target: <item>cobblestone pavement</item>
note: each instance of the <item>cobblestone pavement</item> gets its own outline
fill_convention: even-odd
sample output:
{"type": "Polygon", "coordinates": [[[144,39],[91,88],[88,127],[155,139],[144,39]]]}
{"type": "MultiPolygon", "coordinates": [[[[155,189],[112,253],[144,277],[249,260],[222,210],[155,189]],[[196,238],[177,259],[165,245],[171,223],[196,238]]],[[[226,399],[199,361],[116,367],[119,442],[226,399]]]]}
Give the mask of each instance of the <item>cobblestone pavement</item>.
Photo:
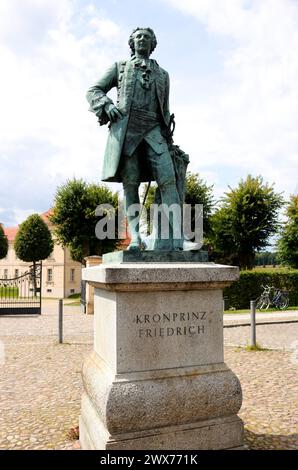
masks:
{"type": "Polygon", "coordinates": [[[245,442],[250,449],[298,449],[298,360],[293,359],[293,354],[285,351],[247,351],[243,349],[232,347],[225,347],[225,360],[228,365],[236,374],[240,380],[243,392],[243,404],[239,415],[245,423],[245,442]]]}
{"type": "MultiPolygon", "coordinates": [[[[289,323],[285,324],[275,324],[257,325],[256,330],[256,338],[257,342],[262,348],[279,349],[290,351],[294,349],[298,349],[298,323],[289,323]]],[[[250,341],[250,326],[238,326],[234,327],[224,328],[225,345],[247,346],[250,341]]]]}
{"type": "MultiPolygon", "coordinates": [[[[276,312],[266,312],[266,313],[258,311],[256,313],[256,324],[271,323],[298,322],[298,310],[286,310],[288,311],[276,312]]],[[[225,313],[224,316],[224,325],[241,325],[243,326],[250,325],[250,313],[235,314],[231,314],[225,313]]]]}
{"type": "Polygon", "coordinates": [[[78,424],[78,418],[80,411],[80,398],[82,391],[81,370],[84,357],[92,350],[93,331],[93,317],[82,314],[79,307],[64,307],[64,344],[58,344],[58,333],[57,302],[45,302],[45,312],[41,316],[19,317],[0,317],[0,340],[4,345],[4,357],[0,355],[0,449],[73,449],[77,448],[77,443],[68,439],[69,430],[78,424]]]}
{"type": "MultiPolygon", "coordinates": [[[[45,307],[46,313],[38,317],[0,317],[0,449],[79,449],[78,442],[69,439],[68,434],[72,427],[77,426],[80,409],[80,398],[82,390],[81,369],[84,358],[92,348],[93,317],[83,315],[78,307],[65,307],[64,324],[64,335],[65,343],[60,346],[57,342],[57,303],[46,302],[45,307]]],[[[298,449],[297,408],[297,378],[298,358],[293,351],[283,351],[279,350],[250,352],[231,346],[226,346],[225,360],[239,377],[242,385],[244,398],[240,416],[245,422],[245,440],[251,449],[298,449]]],[[[258,341],[262,344],[270,341],[281,348],[290,349],[289,344],[296,335],[289,330],[291,325],[258,326],[258,341]],[[261,328],[272,328],[264,331],[261,337],[261,328]]],[[[245,327],[225,328],[226,342],[232,344],[245,344],[246,334],[245,327]]]]}

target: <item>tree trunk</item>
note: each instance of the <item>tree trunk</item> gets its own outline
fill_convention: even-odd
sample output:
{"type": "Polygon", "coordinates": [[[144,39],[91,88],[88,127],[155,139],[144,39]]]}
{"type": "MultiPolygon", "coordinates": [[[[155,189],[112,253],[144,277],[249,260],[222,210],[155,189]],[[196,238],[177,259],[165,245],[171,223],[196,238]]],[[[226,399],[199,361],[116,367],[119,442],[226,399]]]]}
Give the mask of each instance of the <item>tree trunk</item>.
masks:
{"type": "Polygon", "coordinates": [[[37,288],[36,283],[36,261],[33,261],[33,283],[34,293],[34,297],[36,297],[36,292],[37,288]]]}
{"type": "Polygon", "coordinates": [[[255,254],[254,252],[240,252],[239,255],[239,264],[241,269],[245,269],[249,270],[253,269],[254,266],[255,254]]]}

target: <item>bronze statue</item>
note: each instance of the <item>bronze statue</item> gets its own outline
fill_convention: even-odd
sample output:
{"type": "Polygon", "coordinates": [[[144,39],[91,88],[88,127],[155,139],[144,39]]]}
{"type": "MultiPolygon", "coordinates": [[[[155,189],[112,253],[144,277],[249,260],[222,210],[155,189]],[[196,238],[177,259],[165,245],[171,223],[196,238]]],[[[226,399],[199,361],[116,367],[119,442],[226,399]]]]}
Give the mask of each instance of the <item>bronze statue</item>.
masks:
{"type": "MultiPolygon", "coordinates": [[[[131,234],[131,242],[128,249],[133,250],[141,249],[141,239],[139,233],[139,225],[135,223],[135,214],[129,214],[129,207],[140,202],[139,197],[139,183],[155,180],[158,186],[158,197],[161,203],[170,206],[174,204],[181,205],[183,201],[183,185],[188,158],[177,146],[173,146],[170,129],[169,94],[169,74],[154,60],[149,58],[158,43],[153,30],[149,28],[136,28],[132,33],[129,39],[129,45],[131,49],[131,58],[114,64],[106,72],[87,92],[87,98],[90,105],[90,110],[97,115],[100,126],[109,123],[109,134],[104,157],[102,180],[109,182],[114,181],[123,183],[127,216],[131,234]],[[113,87],[117,87],[117,105],[106,95],[113,87]],[[181,179],[177,185],[177,175],[181,179]],[[179,161],[183,163],[179,170],[179,161]]],[[[158,241],[154,243],[153,249],[172,250],[179,250],[183,248],[183,237],[177,238],[170,236],[168,240],[158,241]]],[[[170,216],[169,221],[172,235],[174,226],[181,223],[174,211],[170,216]]]]}

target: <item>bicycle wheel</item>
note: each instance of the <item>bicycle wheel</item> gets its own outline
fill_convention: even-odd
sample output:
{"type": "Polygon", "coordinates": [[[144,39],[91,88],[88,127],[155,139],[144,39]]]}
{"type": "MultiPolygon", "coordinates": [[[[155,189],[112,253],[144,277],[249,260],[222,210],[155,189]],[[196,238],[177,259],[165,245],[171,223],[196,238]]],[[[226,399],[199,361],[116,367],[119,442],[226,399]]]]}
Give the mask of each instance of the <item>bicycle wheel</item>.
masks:
{"type": "Polygon", "coordinates": [[[256,304],[256,309],[263,310],[268,308],[270,304],[270,300],[268,295],[264,294],[263,294],[257,299],[256,304]]]}
{"type": "Polygon", "coordinates": [[[276,307],[280,309],[286,309],[288,307],[289,303],[289,298],[287,294],[282,292],[276,303],[276,307]]]}

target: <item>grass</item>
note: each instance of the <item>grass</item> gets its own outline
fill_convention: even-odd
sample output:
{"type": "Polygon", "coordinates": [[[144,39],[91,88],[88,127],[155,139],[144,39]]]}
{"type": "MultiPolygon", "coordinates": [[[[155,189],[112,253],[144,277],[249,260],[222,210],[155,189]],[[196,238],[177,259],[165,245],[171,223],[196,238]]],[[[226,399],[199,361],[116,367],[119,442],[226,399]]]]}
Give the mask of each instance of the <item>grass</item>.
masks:
{"type": "Polygon", "coordinates": [[[257,342],[255,346],[249,345],[247,345],[244,349],[249,352],[258,351],[266,351],[270,350],[266,348],[262,348],[257,342]]]}
{"type": "Polygon", "coordinates": [[[76,301],[68,303],[64,303],[65,306],[80,306],[81,304],[80,300],[78,301],[76,301]]]}
{"type": "Polygon", "coordinates": [[[18,298],[19,296],[19,291],[17,287],[7,287],[1,286],[0,289],[0,298],[18,298]]]}
{"type": "Polygon", "coordinates": [[[74,293],[76,294],[72,294],[67,297],[69,299],[80,299],[81,295],[80,293],[74,293]]]}
{"type": "MultiPolygon", "coordinates": [[[[269,308],[266,310],[257,310],[257,313],[261,313],[280,312],[285,312],[288,310],[298,310],[298,306],[291,306],[284,310],[279,309],[275,308],[269,308]]],[[[246,314],[250,313],[250,309],[237,309],[235,310],[225,310],[224,313],[227,314],[246,314]]]]}
{"type": "Polygon", "coordinates": [[[77,294],[73,294],[69,295],[65,303],[63,304],[66,306],[80,306],[81,304],[81,294],[79,293],[75,293],[77,294]],[[68,299],[73,300],[72,302],[67,302],[68,299]]]}
{"type": "Polygon", "coordinates": [[[266,267],[260,266],[255,266],[251,272],[255,271],[264,273],[269,272],[269,273],[273,272],[274,273],[279,272],[283,272],[287,273],[296,271],[298,271],[293,268],[291,268],[283,266],[274,266],[276,267],[270,266],[264,266],[266,267]]]}

